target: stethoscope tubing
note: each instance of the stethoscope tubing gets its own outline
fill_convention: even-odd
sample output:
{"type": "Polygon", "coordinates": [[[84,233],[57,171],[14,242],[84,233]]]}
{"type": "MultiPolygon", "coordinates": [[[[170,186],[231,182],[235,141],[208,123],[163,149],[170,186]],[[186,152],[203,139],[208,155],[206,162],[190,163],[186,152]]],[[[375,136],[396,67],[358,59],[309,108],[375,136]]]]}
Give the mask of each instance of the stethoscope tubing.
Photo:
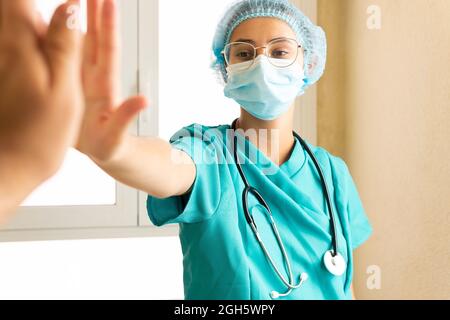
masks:
{"type": "MultiPolygon", "coordinates": [[[[294,280],[291,265],[280,234],[269,206],[257,189],[251,186],[244,172],[239,159],[237,147],[236,124],[237,120],[235,120],[232,125],[234,141],[234,158],[236,166],[241,177],[245,187],[242,196],[243,207],[246,219],[257,239],[265,255],[282,282],[289,288],[288,292],[279,296],[285,296],[290,294],[292,290],[300,287],[303,282],[302,277],[297,285],[293,284],[294,280]],[[248,198],[251,193],[266,210],[270,217],[272,229],[275,235],[282,252],[289,275],[289,281],[283,276],[275,264],[259,234],[254,218],[249,212],[248,203],[248,198]]],[[[333,246],[332,257],[338,256],[338,244],[336,224],[334,209],[331,202],[330,194],[323,171],[311,149],[307,143],[296,132],[292,132],[298,140],[311,158],[319,174],[323,191],[324,191],[329,215],[331,223],[332,245],[333,246]]]]}
{"type": "Polygon", "coordinates": [[[331,200],[329,189],[322,169],[318,162],[317,158],[316,158],[308,144],[294,131],[294,136],[298,139],[302,146],[307,152],[312,160],[319,174],[323,190],[324,190],[326,200],[330,219],[331,221],[331,232],[333,236],[332,238],[333,252],[333,258],[338,254],[338,241],[334,209],[331,200]]]}

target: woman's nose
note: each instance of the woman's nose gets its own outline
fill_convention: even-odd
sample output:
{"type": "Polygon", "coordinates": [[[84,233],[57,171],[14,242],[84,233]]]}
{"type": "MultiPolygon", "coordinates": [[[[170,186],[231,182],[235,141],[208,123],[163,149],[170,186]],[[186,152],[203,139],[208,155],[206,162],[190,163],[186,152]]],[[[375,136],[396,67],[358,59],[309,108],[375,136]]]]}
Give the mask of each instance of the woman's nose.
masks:
{"type": "Polygon", "coordinates": [[[258,57],[260,55],[264,55],[265,53],[265,48],[263,47],[261,48],[257,48],[256,53],[256,57],[258,57]]]}

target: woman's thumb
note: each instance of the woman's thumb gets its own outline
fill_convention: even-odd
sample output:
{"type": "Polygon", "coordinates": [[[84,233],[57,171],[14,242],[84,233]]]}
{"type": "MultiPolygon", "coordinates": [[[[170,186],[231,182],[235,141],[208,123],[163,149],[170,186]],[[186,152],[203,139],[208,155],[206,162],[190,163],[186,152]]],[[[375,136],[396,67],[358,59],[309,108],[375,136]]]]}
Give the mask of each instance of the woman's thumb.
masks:
{"type": "Polygon", "coordinates": [[[114,114],[112,120],[111,125],[113,126],[112,130],[116,131],[118,133],[125,131],[142,110],[144,110],[147,105],[147,101],[145,97],[140,96],[136,96],[128,99],[120,106],[114,114]]]}

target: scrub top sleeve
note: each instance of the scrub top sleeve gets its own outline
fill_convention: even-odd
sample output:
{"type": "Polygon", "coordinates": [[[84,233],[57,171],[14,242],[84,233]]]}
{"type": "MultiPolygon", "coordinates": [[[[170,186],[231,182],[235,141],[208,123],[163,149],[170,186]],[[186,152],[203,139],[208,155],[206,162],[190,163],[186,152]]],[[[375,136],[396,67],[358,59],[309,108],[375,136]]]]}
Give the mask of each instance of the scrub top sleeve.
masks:
{"type": "Polygon", "coordinates": [[[189,134],[171,142],[173,148],[183,151],[193,159],[196,167],[196,175],[194,183],[188,193],[182,196],[176,196],[164,199],[160,199],[149,195],[147,202],[147,209],[149,217],[153,224],[157,226],[161,226],[171,224],[183,223],[187,224],[203,222],[211,218],[217,210],[220,202],[221,196],[220,170],[217,158],[217,149],[214,144],[195,134],[189,134]]]}
{"type": "Polygon", "coordinates": [[[338,159],[340,163],[342,174],[343,189],[345,190],[345,196],[346,206],[350,227],[352,246],[352,250],[356,249],[369,239],[372,233],[372,227],[367,216],[359,195],[356,185],[352,177],[346,164],[342,159],[338,159]]]}

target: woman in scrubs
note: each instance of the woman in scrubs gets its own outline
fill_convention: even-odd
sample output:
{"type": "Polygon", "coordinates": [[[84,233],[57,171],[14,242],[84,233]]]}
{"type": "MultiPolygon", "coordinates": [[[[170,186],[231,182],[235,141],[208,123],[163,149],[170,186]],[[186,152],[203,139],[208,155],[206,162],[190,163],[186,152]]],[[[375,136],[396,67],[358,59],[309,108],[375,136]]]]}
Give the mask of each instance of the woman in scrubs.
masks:
{"type": "Polygon", "coordinates": [[[156,225],[179,224],[183,253],[185,298],[192,299],[352,299],[353,250],[367,240],[372,231],[351,176],[345,163],[322,148],[310,146],[324,174],[336,216],[336,230],[339,252],[346,264],[345,272],[339,276],[331,274],[323,264],[323,256],[330,248],[334,238],[320,177],[312,159],[293,134],[294,100],[321,77],[325,66],[326,44],[324,32],[286,0],[241,0],[231,6],[220,23],[214,40],[215,68],[224,80],[226,96],[237,101],[242,106],[240,116],[235,123],[211,127],[194,124],[184,128],[174,135],[169,143],[162,140],[130,136],[126,130],[131,121],[147,105],[143,97],[133,97],[120,105],[117,96],[118,78],[115,9],[113,0],[89,1],[89,20],[84,68],[85,92],[88,106],[78,147],[114,178],[149,194],[147,205],[150,219],[156,225]],[[234,147],[248,183],[257,189],[269,206],[283,243],[281,247],[263,204],[254,197],[248,198],[248,211],[252,214],[267,252],[263,250],[246,218],[242,194],[245,184],[236,164],[234,147]],[[294,284],[302,277],[301,285],[291,291],[280,278],[290,279],[286,263],[290,264],[294,284]]]}

